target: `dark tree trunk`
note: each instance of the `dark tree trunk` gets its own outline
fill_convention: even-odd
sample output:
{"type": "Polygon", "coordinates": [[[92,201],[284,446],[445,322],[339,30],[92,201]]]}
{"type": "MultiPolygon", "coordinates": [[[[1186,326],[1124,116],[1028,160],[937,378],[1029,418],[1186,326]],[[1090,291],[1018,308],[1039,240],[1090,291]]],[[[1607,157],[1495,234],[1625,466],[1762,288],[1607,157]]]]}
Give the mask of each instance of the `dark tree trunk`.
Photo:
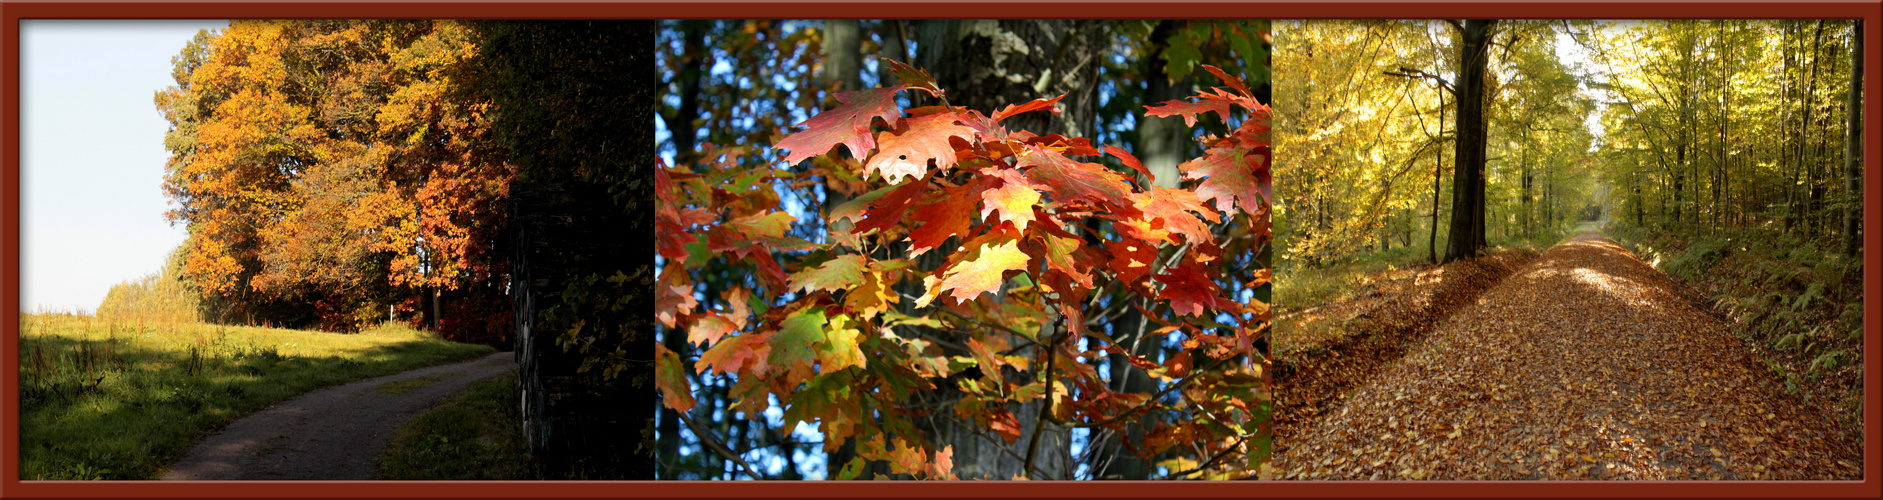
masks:
{"type": "Polygon", "coordinates": [[[1855,257],[1861,247],[1860,238],[1862,197],[1861,180],[1863,172],[1863,124],[1862,120],[1863,100],[1863,30],[1862,21],[1858,20],[1853,28],[1850,84],[1846,102],[1847,120],[1844,168],[1845,194],[1847,201],[1843,216],[1843,254],[1855,257]]]}
{"type": "Polygon", "coordinates": [[[1486,246],[1484,233],[1485,222],[1484,171],[1486,160],[1486,124],[1484,118],[1485,84],[1488,44],[1496,20],[1467,20],[1463,25],[1458,92],[1457,142],[1455,152],[1456,164],[1452,216],[1445,262],[1473,258],[1486,246]]]}
{"type": "MultiPolygon", "coordinates": [[[[1066,94],[1059,104],[1062,114],[1026,113],[1002,122],[1010,130],[1027,130],[1038,134],[1059,133],[1073,138],[1094,136],[1097,95],[1096,77],[1103,50],[1100,23],[1073,21],[926,21],[917,28],[917,65],[929,71],[948,93],[950,104],[990,112],[1002,106],[1066,94]]],[[[1070,431],[1039,419],[1044,401],[1007,406],[1022,422],[1021,439],[1010,445],[970,422],[964,422],[942,413],[927,429],[936,448],[954,446],[955,473],[962,479],[1009,479],[1019,475],[1038,480],[1070,478],[1073,472],[1070,456],[1070,431]],[[1031,447],[1036,425],[1048,426],[1040,433],[1037,447],[1031,447]],[[1026,470],[1023,457],[1033,456],[1032,471],[1026,470]]],[[[940,264],[938,252],[924,255],[918,265],[930,271],[940,264]]],[[[945,388],[935,394],[944,409],[960,396],[945,388]]],[[[1058,323],[1058,311],[1051,311],[1042,328],[1058,323]]],[[[946,338],[954,336],[947,332],[929,332],[946,338]]]]}

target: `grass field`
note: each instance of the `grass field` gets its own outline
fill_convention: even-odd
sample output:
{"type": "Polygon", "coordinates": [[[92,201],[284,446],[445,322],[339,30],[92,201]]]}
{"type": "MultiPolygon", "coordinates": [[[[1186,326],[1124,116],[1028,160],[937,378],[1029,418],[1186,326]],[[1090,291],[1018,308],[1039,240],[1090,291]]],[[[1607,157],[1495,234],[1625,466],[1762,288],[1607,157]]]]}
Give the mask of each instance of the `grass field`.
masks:
{"type": "Polygon", "coordinates": [[[313,389],[488,354],[492,347],[449,342],[395,323],[357,334],[337,334],[309,331],[187,323],[111,320],[72,314],[22,314],[20,337],[20,479],[34,480],[153,479],[207,433],[235,419],[313,389]]]}

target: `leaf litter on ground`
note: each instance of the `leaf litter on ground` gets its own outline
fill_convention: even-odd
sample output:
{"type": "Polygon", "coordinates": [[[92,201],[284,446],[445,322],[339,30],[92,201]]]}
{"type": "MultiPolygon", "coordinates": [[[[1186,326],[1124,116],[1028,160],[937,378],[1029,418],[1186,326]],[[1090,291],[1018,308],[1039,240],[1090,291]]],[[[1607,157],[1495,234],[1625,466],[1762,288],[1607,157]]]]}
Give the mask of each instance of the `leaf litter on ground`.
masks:
{"type": "Polygon", "coordinates": [[[1719,321],[1679,297],[1676,283],[1600,235],[1585,233],[1547,251],[1487,291],[1354,391],[1341,407],[1284,432],[1278,425],[1276,465],[1283,478],[1322,480],[1434,479],[1461,480],[1595,479],[1670,480],[1861,479],[1861,441],[1838,431],[1831,419],[1764,383],[1748,348],[1719,321]]]}

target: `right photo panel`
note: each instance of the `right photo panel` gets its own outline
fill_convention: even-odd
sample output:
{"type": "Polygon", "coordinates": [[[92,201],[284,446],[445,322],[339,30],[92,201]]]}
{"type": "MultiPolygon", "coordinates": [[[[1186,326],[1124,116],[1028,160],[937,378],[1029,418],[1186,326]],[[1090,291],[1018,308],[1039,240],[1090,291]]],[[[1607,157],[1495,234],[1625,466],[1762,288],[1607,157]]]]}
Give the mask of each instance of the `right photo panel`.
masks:
{"type": "Polygon", "coordinates": [[[1780,20],[1446,20],[1278,21],[1274,25],[1275,242],[1272,464],[1280,480],[1862,480],[1862,113],[1863,27],[1849,19],[1780,20]]]}

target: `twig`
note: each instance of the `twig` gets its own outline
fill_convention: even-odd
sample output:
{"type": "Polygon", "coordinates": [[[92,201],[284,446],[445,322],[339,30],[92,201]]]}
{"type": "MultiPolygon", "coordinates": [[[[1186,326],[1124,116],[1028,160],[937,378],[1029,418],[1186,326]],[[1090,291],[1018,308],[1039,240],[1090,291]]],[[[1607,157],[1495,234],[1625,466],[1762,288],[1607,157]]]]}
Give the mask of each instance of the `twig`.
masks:
{"type": "Polygon", "coordinates": [[[1238,446],[1247,441],[1248,435],[1242,435],[1238,440],[1213,456],[1207,461],[1194,468],[1182,471],[1170,473],[1167,477],[1171,478],[1175,478],[1205,470],[1211,467],[1218,461],[1226,456],[1238,446]]]}
{"type": "Polygon", "coordinates": [[[1190,374],[1169,386],[1143,403],[1117,415],[1096,422],[1084,423],[1077,423],[1067,422],[1051,417],[1056,424],[1069,427],[1087,428],[1104,426],[1123,419],[1144,410],[1150,406],[1157,403],[1162,397],[1186,385],[1202,373],[1210,371],[1225,362],[1226,359],[1215,359],[1210,366],[1193,370],[1190,374]]]}
{"type": "Polygon", "coordinates": [[[1046,347],[1047,360],[1044,372],[1045,392],[1045,403],[1039,414],[1030,442],[1023,469],[1032,470],[1032,465],[1038,448],[1039,440],[1053,407],[1054,397],[1053,385],[1054,381],[1053,376],[1054,366],[1057,356],[1056,349],[1058,342],[1058,332],[1064,321],[1064,314],[1057,314],[1051,331],[1048,335],[1052,340],[1046,347]]]}
{"type": "Polygon", "coordinates": [[[695,435],[699,437],[702,444],[719,455],[739,465],[746,474],[756,480],[765,480],[762,476],[754,472],[751,466],[738,455],[731,452],[718,440],[717,436],[706,431],[693,419],[686,412],[675,412],[695,435]]]}

